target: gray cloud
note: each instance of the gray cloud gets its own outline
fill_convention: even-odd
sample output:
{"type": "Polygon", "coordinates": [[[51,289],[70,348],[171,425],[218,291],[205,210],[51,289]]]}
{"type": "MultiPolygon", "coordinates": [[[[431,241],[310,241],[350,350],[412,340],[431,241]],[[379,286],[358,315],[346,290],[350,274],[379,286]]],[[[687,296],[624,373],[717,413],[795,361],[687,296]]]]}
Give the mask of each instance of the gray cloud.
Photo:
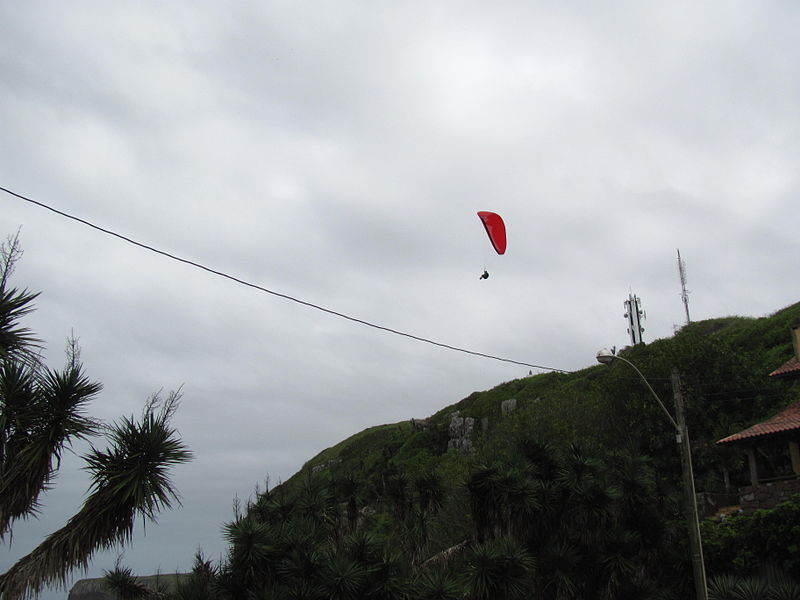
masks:
{"type": "MultiPolygon", "coordinates": [[[[645,340],[668,336],[683,320],[674,249],[687,259],[693,318],[765,314],[798,300],[790,277],[799,255],[791,221],[798,189],[800,75],[795,67],[799,12],[790,2],[579,3],[546,8],[539,3],[404,3],[400,4],[244,2],[200,6],[190,3],[33,2],[1,6],[0,71],[5,86],[0,101],[0,184],[153,246],[289,295],[389,327],[486,353],[569,370],[589,366],[598,347],[627,343],[621,304],[631,290],[641,296],[647,312],[645,340]],[[474,212],[495,209],[508,221],[509,252],[493,256],[474,212]]],[[[186,569],[198,544],[215,557],[224,550],[220,529],[235,494],[246,498],[257,481],[286,479],[315,453],[370,425],[426,416],[472,392],[528,373],[528,368],[459,354],[355,324],[159,257],[6,196],[0,222],[7,234],[21,226],[25,254],[16,276],[17,284],[44,291],[28,324],[46,340],[48,361],[62,363],[64,340],[75,330],[89,373],[106,387],[91,410],[106,421],[139,411],[149,393],[183,387],[184,401],[175,421],[198,458],[175,472],[185,503],[136,536],[124,559],[137,571],[186,569]]],[[[0,549],[1,571],[78,507],[88,482],[77,458],[68,459],[39,521],[19,524],[11,547],[0,549]]],[[[114,552],[97,556],[88,572],[94,576],[113,564],[114,552]]]]}

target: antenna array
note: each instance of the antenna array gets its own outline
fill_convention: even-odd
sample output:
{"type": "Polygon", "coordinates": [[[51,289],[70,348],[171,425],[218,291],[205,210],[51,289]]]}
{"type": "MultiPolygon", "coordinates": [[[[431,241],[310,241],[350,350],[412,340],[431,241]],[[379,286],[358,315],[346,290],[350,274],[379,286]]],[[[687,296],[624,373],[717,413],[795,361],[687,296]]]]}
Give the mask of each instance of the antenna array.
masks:
{"type": "Polygon", "coordinates": [[[685,261],[682,260],[679,249],[677,251],[677,258],[681,288],[681,297],[684,305],[686,317],[686,322],[688,325],[691,321],[690,318],[688,302],[688,297],[689,291],[686,287],[687,282],[685,261]]]}
{"type": "Polygon", "coordinates": [[[624,302],[625,310],[624,318],[628,321],[628,332],[631,338],[631,344],[636,345],[642,343],[642,333],[645,331],[641,324],[642,319],[647,317],[641,307],[641,300],[635,294],[629,294],[629,298],[624,302]]]}

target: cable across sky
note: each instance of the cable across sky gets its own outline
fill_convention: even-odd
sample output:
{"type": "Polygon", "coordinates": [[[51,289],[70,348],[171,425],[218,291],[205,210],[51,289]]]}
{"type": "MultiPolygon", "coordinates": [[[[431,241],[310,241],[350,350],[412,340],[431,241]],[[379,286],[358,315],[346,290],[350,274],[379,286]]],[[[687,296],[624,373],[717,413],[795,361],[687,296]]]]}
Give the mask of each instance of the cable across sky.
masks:
{"type": "Polygon", "coordinates": [[[49,205],[0,186],[0,190],[23,201],[33,204],[63,217],[77,222],[108,235],[149,251],[254,289],[356,323],[372,328],[439,347],[471,355],[503,362],[550,371],[570,373],[566,370],[500,357],[454,346],[384,326],[339,312],[262,286],[209,267],[197,262],[174,255],[97,225],[86,220],[59,210],[49,205]]]}

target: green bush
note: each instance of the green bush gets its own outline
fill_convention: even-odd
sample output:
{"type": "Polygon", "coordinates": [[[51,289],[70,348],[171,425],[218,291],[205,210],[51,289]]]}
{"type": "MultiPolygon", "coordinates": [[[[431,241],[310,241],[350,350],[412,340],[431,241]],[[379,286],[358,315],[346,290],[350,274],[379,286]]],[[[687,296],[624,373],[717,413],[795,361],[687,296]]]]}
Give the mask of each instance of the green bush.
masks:
{"type": "Polygon", "coordinates": [[[703,545],[707,568],[711,574],[729,573],[746,574],[755,573],[764,562],[772,562],[788,573],[800,573],[800,494],[796,494],[788,501],[772,509],[759,510],[750,515],[737,515],[720,522],[706,521],[702,524],[703,545]]]}

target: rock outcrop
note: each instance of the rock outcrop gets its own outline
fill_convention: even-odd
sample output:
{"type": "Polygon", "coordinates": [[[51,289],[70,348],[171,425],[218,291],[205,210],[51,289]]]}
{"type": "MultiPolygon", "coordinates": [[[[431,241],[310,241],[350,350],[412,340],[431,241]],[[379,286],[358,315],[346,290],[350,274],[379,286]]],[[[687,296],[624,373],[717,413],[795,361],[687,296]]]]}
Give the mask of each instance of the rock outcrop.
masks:
{"type": "MultiPolygon", "coordinates": [[[[88,578],[77,581],[70,590],[68,596],[68,600],[117,600],[117,596],[106,584],[104,578],[88,578]]],[[[186,574],[173,574],[169,575],[161,574],[141,577],[135,577],[139,582],[154,590],[161,588],[165,588],[170,591],[174,590],[179,579],[188,575],[186,574]]]]}
{"type": "Polygon", "coordinates": [[[69,591],[68,600],[115,600],[116,597],[106,584],[103,578],[95,579],[82,579],[76,582],[69,591]]]}
{"type": "Polygon", "coordinates": [[[513,398],[505,400],[501,402],[501,412],[502,416],[506,416],[512,412],[517,408],[517,400],[513,398]]]}
{"type": "Polygon", "coordinates": [[[451,419],[449,427],[449,433],[448,450],[452,449],[462,453],[469,453],[473,447],[472,435],[475,427],[475,419],[471,417],[461,417],[459,412],[456,411],[451,414],[451,419]]]}

